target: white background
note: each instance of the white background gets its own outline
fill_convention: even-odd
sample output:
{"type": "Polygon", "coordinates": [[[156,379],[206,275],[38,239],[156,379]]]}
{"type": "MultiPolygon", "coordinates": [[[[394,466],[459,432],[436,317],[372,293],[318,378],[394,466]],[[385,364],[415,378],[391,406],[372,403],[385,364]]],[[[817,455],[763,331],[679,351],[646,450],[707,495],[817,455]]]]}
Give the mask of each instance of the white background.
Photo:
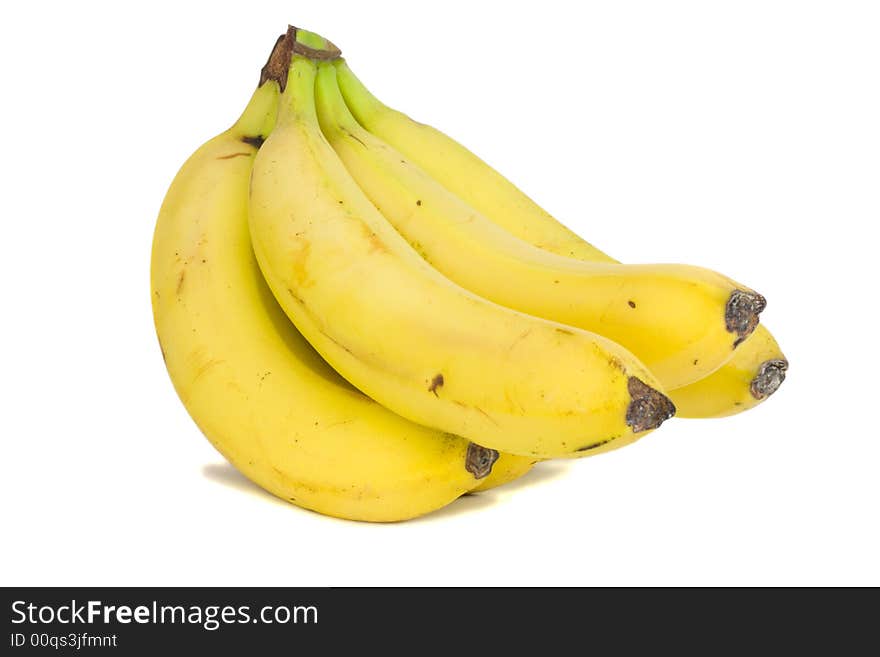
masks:
{"type": "Polygon", "coordinates": [[[880,422],[878,418],[877,227],[880,216],[880,18],[876,2],[646,2],[292,2],[152,3],[139,15],[125,3],[4,3],[0,20],[3,85],[2,387],[0,482],[3,534],[0,579],[4,585],[90,584],[95,585],[880,585],[880,422]],[[148,269],[153,226],[165,189],[188,154],[239,116],[269,50],[288,22],[320,32],[342,47],[353,68],[380,98],[457,138],[502,171],[549,210],[612,255],[626,261],[683,261],[713,267],[759,289],[771,302],[764,316],[792,363],[789,378],[776,396],[752,412],[720,421],[672,421],[632,447],[573,463],[548,463],[504,490],[465,498],[424,519],[394,525],[369,525],[326,518],[277,501],[236,474],[200,435],[176,397],[163,366],[152,326],[148,269]]]}

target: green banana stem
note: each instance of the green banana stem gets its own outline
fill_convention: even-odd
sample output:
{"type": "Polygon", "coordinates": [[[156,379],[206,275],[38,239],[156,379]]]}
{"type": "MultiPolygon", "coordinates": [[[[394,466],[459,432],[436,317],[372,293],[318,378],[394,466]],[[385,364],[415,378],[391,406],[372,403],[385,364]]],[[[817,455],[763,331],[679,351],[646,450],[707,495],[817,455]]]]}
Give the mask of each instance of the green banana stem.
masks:
{"type": "MultiPolygon", "coordinates": [[[[319,51],[330,52],[330,48],[336,48],[327,39],[313,32],[293,27],[295,35],[295,42],[300,45],[315,51],[319,51]]],[[[301,54],[308,55],[308,53],[300,51],[301,54]]]]}
{"type": "Polygon", "coordinates": [[[314,103],[314,87],[318,61],[335,61],[341,54],[338,48],[325,38],[315,33],[290,26],[287,32],[279,38],[268,62],[261,73],[261,84],[267,80],[276,80],[283,93],[278,115],[278,123],[296,117],[318,120],[314,103]]]}

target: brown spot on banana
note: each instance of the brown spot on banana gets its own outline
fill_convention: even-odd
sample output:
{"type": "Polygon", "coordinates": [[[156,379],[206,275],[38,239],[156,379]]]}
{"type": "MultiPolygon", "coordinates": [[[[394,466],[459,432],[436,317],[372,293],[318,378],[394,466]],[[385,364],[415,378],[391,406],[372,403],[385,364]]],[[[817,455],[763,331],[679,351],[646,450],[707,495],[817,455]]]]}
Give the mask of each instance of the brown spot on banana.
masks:
{"type": "Polygon", "coordinates": [[[215,159],[221,160],[225,160],[232,159],[236,157],[245,156],[250,156],[254,153],[248,152],[238,152],[222,156],[219,156],[215,159]]]}
{"type": "Polygon", "coordinates": [[[631,399],[626,414],[626,424],[631,427],[634,433],[638,433],[655,429],[675,414],[676,409],[672,401],[662,393],[646,384],[635,376],[630,376],[628,382],[628,389],[631,399]]]}
{"type": "Polygon", "coordinates": [[[498,422],[488,414],[488,413],[478,406],[474,406],[472,407],[487,419],[495,426],[499,426],[498,422]]]}
{"type": "Polygon", "coordinates": [[[294,300],[296,302],[301,306],[305,307],[306,305],[303,299],[298,295],[294,292],[292,288],[288,287],[287,290],[289,294],[294,300]]]}
{"type": "Polygon", "coordinates": [[[734,341],[733,348],[737,347],[752,333],[759,323],[759,315],[766,307],[766,299],[757,292],[735,289],[731,294],[727,302],[725,310],[725,321],[727,331],[736,334],[738,338],[734,341]]]}
{"type": "Polygon", "coordinates": [[[780,386],[785,379],[786,373],[789,365],[786,359],[774,359],[762,363],[757,374],[750,384],[750,393],[757,400],[762,400],[772,395],[780,386]]]}
{"type": "Polygon", "coordinates": [[[444,385],[444,377],[442,373],[437,373],[432,379],[428,388],[428,391],[432,393],[438,397],[437,389],[444,385]]]}
{"type": "Polygon", "coordinates": [[[474,476],[475,479],[483,479],[491,473],[492,467],[499,457],[499,452],[493,449],[486,448],[471,442],[468,446],[465,461],[465,469],[474,476]]]}
{"type": "Polygon", "coordinates": [[[614,438],[610,438],[601,440],[576,449],[575,452],[584,452],[596,449],[610,442],[614,438]]]}
{"type": "Polygon", "coordinates": [[[333,336],[327,332],[319,328],[318,331],[323,335],[331,342],[352,356],[358,358],[351,348],[350,348],[343,343],[338,340],[333,336]]]}
{"type": "Polygon", "coordinates": [[[357,136],[345,128],[341,126],[339,126],[340,131],[342,132],[350,138],[357,142],[366,149],[366,144],[357,136]]]}
{"type": "Polygon", "coordinates": [[[255,149],[259,149],[265,141],[264,137],[260,135],[254,136],[243,136],[240,140],[244,143],[254,147],[255,149]]]}

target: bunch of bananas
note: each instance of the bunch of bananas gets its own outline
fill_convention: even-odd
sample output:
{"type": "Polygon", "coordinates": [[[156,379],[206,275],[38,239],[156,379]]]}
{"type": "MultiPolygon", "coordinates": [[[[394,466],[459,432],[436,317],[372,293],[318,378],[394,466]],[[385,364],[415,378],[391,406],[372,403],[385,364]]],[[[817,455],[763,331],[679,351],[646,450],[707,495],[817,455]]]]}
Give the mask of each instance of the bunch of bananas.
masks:
{"type": "Polygon", "coordinates": [[[771,334],[757,323],[766,301],[754,291],[714,271],[687,265],[623,265],[564,227],[497,172],[448,136],[380,103],[352,73],[336,46],[318,35],[291,27],[276,43],[255,93],[236,124],[195,151],[177,174],[162,205],[154,236],[151,267],[152,305],[162,354],[178,395],[208,440],[245,476],[284,500],[328,515],[370,521],[396,521],[428,513],[471,491],[492,488],[521,476],[541,459],[591,456],[632,443],[672,416],[717,417],[744,411],[770,396],[783,381],[788,364],[771,334]]]}

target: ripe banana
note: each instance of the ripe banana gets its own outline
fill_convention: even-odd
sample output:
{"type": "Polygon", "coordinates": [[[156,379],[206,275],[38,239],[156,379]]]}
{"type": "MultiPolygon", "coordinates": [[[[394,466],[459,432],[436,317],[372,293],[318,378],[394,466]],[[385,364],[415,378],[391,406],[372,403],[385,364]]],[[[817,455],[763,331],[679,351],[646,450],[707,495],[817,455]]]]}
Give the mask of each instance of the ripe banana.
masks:
{"type": "Polygon", "coordinates": [[[687,265],[631,265],[579,261],[549,253],[514,236],[482,215],[382,140],[366,131],[352,116],[337,86],[335,65],[327,61],[320,67],[316,92],[319,119],[323,132],[351,174],[380,212],[429,263],[464,288],[504,306],[603,335],[631,350],[669,390],[702,379],[730,359],[733,350],[754,330],[765,301],[758,294],[711,270],[687,265]]]}
{"type": "MultiPolygon", "coordinates": [[[[688,418],[717,418],[736,414],[754,407],[774,393],[784,380],[788,364],[774,338],[766,328],[759,326],[753,334],[738,348],[735,357],[711,375],[687,386],[668,391],[668,395],[676,407],[676,416],[688,418]]],[[[531,470],[537,460],[501,453],[489,476],[482,480],[471,492],[481,492],[506,484],[519,478],[531,470]]]]}
{"type": "Polygon", "coordinates": [[[675,411],[653,376],[630,352],[603,337],[501,307],[458,287],[426,263],[371,204],[322,135],[315,111],[316,59],[332,59],[339,54],[317,35],[292,29],[295,52],[280,104],[277,124],[255,158],[248,215],[253,245],[259,266],[274,295],[299,330],[335,369],[366,394],[408,419],[477,441],[490,448],[533,457],[582,456],[624,446],[656,427],[675,411]]]}
{"type": "MultiPolygon", "coordinates": [[[[401,153],[404,157],[465,202],[478,213],[516,237],[550,253],[590,263],[618,264],[615,260],[561,224],[504,177],[464,147],[434,128],[414,121],[402,113],[388,107],[374,97],[354,75],[342,59],[335,62],[339,87],[346,103],[360,125],[401,153]]],[[[784,373],[774,362],[788,363],[766,328],[760,325],[714,374],[691,384],[698,390],[715,395],[713,414],[725,409],[730,413],[739,412],[760,402],[772,393],[772,387],[760,400],[752,396],[744,399],[744,394],[750,394],[751,383],[742,388],[732,384],[743,379],[743,373],[751,373],[748,382],[768,369],[784,373]],[[753,355],[761,351],[765,359],[756,365],[753,355]]],[[[706,407],[699,401],[699,395],[685,393],[672,396],[682,417],[698,417],[706,407]]],[[[687,375],[659,371],[653,369],[667,389],[678,387],[672,384],[691,378],[687,375]]],[[[687,371],[694,362],[685,359],[681,364],[687,371]]],[[[518,293],[517,286],[510,285],[510,294],[518,293]]],[[[464,272],[472,277],[483,273],[464,272]]]]}
{"type": "Polygon", "coordinates": [[[738,350],[738,355],[713,374],[690,385],[668,392],[681,416],[691,418],[716,418],[735,414],[754,407],[774,393],[784,381],[788,363],[770,332],[765,329],[756,331],[738,350]]]}
{"type": "Polygon", "coordinates": [[[359,520],[396,522],[440,508],[476,486],[491,468],[497,453],[457,437],[407,422],[354,389],[321,359],[291,324],[266,287],[252,252],[247,225],[247,193],[254,155],[273,124],[279,96],[278,83],[270,79],[258,89],[236,125],[199,148],[177,174],[162,205],[155,232],[151,266],[152,300],[155,325],[169,374],[187,410],[212,444],[244,475],[277,497],[330,516],[359,520]]]}

